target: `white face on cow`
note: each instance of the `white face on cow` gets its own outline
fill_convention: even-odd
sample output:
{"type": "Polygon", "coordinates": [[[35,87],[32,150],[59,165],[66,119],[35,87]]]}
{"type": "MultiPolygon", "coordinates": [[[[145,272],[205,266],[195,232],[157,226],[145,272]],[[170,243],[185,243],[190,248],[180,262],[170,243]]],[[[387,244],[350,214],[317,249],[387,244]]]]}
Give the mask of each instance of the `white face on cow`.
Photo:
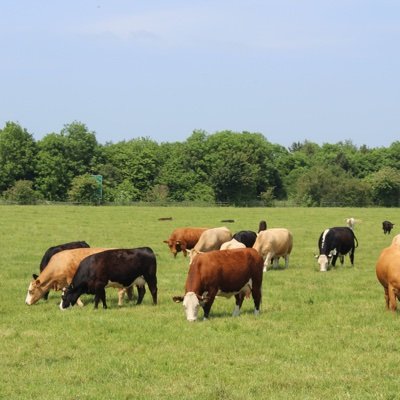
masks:
{"type": "Polygon", "coordinates": [[[318,260],[317,261],[320,267],[320,272],[325,272],[328,270],[329,262],[329,258],[325,255],[321,254],[318,258],[318,260]]]}
{"type": "Polygon", "coordinates": [[[30,283],[28,289],[27,295],[25,301],[26,305],[32,305],[36,303],[43,295],[43,290],[41,290],[40,286],[40,282],[37,280],[33,279],[30,283]]]}
{"type": "Polygon", "coordinates": [[[199,300],[197,296],[194,292],[187,292],[184,297],[183,304],[183,305],[185,309],[186,317],[188,321],[196,321],[200,304],[199,300]]]}

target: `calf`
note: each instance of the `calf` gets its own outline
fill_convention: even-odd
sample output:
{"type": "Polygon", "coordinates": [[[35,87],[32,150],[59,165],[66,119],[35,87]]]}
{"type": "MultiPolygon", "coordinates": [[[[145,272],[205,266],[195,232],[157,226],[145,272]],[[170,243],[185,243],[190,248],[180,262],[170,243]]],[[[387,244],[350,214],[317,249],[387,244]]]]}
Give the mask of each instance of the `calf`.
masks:
{"type": "Polygon", "coordinates": [[[243,230],[238,232],[233,235],[233,239],[235,239],[239,242],[244,243],[245,247],[252,248],[258,235],[255,233],[256,232],[243,230]]]}
{"type": "Polygon", "coordinates": [[[334,227],[326,229],[322,232],[318,240],[319,255],[316,255],[321,272],[327,271],[331,261],[332,266],[335,266],[337,258],[340,257],[341,264],[343,265],[344,261],[344,255],[349,254],[351,265],[354,266],[354,255],[355,249],[358,245],[358,242],[352,229],[348,227],[334,227]]]}
{"type": "Polygon", "coordinates": [[[383,233],[386,234],[390,234],[392,229],[393,229],[394,225],[394,223],[392,223],[389,221],[386,220],[382,222],[383,233]]]}
{"type": "Polygon", "coordinates": [[[397,299],[400,299],[400,249],[396,243],[395,243],[390,246],[382,250],[376,264],[376,275],[384,290],[384,295],[386,304],[386,308],[396,312],[397,306],[397,299]]]}
{"type": "Polygon", "coordinates": [[[201,235],[208,228],[199,228],[188,227],[184,228],[176,228],[171,234],[168,240],[162,241],[167,244],[175,258],[178,252],[182,251],[184,256],[187,257],[187,250],[191,249],[195,246],[199,239],[201,235]]]}
{"type": "MultiPolygon", "coordinates": [[[[130,249],[113,249],[92,255],[82,260],[71,283],[64,292],[60,306],[62,310],[74,305],[79,297],[84,293],[95,294],[95,308],[96,310],[101,299],[104,309],[107,309],[105,290],[106,287],[110,287],[127,288],[138,283],[137,279],[144,280],[147,284],[152,295],[153,300],[153,304],[157,304],[157,279],[156,274],[157,266],[155,254],[151,248],[147,247],[130,249]]],[[[138,298],[137,304],[141,304],[145,290],[143,285],[138,298]]]]}
{"type": "Polygon", "coordinates": [[[204,319],[208,318],[210,310],[216,296],[222,296],[229,297],[234,295],[236,300],[236,305],[233,314],[235,316],[239,315],[241,306],[245,296],[249,297],[251,292],[254,301],[255,309],[255,314],[259,314],[259,310],[261,301],[261,290],[263,275],[263,260],[259,254],[254,249],[242,248],[243,249],[221,250],[198,254],[190,265],[186,281],[184,296],[176,296],[172,299],[176,302],[182,302],[185,309],[186,317],[188,321],[196,321],[198,314],[198,310],[201,304],[204,311],[204,319]]]}
{"type": "MultiPolygon", "coordinates": [[[[52,256],[57,253],[61,251],[66,250],[80,248],[88,248],[90,247],[88,243],[84,241],[73,241],[75,242],[70,242],[53,246],[47,249],[41,260],[40,265],[40,271],[41,273],[48,264],[52,256]]],[[[49,292],[46,292],[43,296],[43,297],[46,301],[48,298],[49,292]]]]}
{"type": "Polygon", "coordinates": [[[293,237],[291,232],[285,228],[272,228],[264,231],[260,231],[254,244],[253,248],[257,250],[264,260],[264,271],[268,270],[272,260],[274,268],[278,268],[279,257],[285,257],[285,268],[287,268],[289,264],[289,257],[291,253],[293,245],[293,237]]]}

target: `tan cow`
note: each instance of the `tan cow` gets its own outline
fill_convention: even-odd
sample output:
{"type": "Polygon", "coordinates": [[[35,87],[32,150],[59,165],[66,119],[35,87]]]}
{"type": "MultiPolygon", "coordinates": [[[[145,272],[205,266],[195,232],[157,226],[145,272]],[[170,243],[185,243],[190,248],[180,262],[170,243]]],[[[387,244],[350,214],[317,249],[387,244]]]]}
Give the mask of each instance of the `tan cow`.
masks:
{"type": "Polygon", "coordinates": [[[229,241],[222,244],[220,248],[220,250],[234,249],[237,248],[246,248],[246,245],[233,238],[233,239],[229,241]]]}
{"type": "Polygon", "coordinates": [[[30,282],[25,302],[28,305],[33,305],[47,293],[50,289],[57,290],[61,290],[71,283],[79,264],[82,259],[92,254],[107,250],[107,248],[78,248],[80,249],[66,250],[62,251],[52,256],[46,268],[41,272],[39,276],[33,275],[33,280],[30,282]]]}
{"type": "Polygon", "coordinates": [[[397,309],[397,299],[400,299],[400,247],[395,243],[390,246],[382,250],[376,264],[376,274],[377,278],[383,287],[386,304],[387,309],[394,311],[397,309]]]}
{"type": "Polygon", "coordinates": [[[203,252],[207,252],[215,250],[219,250],[222,244],[231,240],[232,238],[232,234],[230,230],[226,227],[220,227],[208,229],[202,233],[196,245],[191,249],[189,254],[190,258],[190,263],[192,262],[194,257],[199,253],[203,252]]]}
{"type": "Polygon", "coordinates": [[[272,259],[274,268],[278,267],[278,263],[279,257],[285,257],[285,268],[287,268],[289,264],[289,258],[293,245],[293,237],[291,232],[285,228],[272,228],[267,230],[259,232],[256,241],[253,246],[264,259],[264,271],[267,271],[272,259]]]}

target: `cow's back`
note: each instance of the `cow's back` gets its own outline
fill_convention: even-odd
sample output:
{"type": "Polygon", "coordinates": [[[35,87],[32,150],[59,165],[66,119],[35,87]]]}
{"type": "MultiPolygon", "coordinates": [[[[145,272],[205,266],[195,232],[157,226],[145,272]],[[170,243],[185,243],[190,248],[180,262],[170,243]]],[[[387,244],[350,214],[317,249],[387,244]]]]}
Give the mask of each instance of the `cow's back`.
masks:
{"type": "Polygon", "coordinates": [[[220,248],[222,244],[232,239],[232,234],[230,230],[226,227],[220,227],[208,229],[202,233],[197,243],[193,248],[198,252],[206,252],[218,249],[220,248]]]}

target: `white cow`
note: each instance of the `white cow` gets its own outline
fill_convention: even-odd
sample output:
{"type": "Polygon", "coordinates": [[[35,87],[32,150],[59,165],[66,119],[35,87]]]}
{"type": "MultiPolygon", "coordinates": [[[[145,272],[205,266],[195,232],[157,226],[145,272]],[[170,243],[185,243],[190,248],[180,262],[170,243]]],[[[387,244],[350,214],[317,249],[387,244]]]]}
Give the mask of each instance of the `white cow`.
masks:
{"type": "Polygon", "coordinates": [[[201,252],[208,252],[214,250],[219,250],[222,244],[231,240],[232,238],[232,234],[230,230],[226,227],[220,227],[208,229],[202,233],[198,241],[192,250],[191,248],[189,255],[191,263],[196,255],[201,252]]]}
{"type": "Polygon", "coordinates": [[[244,244],[233,238],[233,239],[229,241],[222,244],[220,248],[220,250],[232,249],[239,248],[246,248],[245,244],[244,244]]]}
{"type": "Polygon", "coordinates": [[[259,232],[256,241],[253,246],[264,259],[264,271],[267,271],[272,259],[274,268],[278,267],[278,263],[279,257],[285,257],[285,268],[287,268],[289,264],[289,258],[293,245],[293,237],[291,232],[285,228],[272,228],[267,230],[259,232]]]}

